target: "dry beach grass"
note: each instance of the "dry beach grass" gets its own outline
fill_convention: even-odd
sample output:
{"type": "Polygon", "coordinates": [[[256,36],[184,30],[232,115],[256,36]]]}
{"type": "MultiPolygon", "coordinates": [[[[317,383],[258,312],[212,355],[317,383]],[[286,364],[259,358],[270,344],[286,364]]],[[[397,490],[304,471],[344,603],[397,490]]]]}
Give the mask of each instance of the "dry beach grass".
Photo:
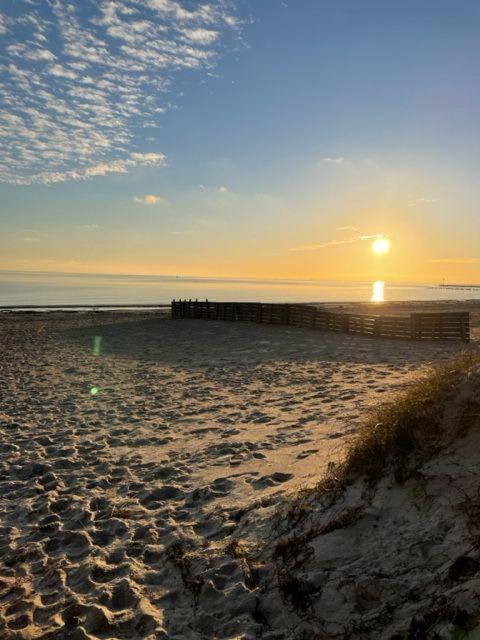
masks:
{"type": "MultiPolygon", "coordinates": [[[[335,548],[318,542],[341,532],[348,537],[383,490],[378,445],[361,434],[370,461],[374,455],[377,490],[349,479],[361,470],[357,434],[375,405],[415,381],[435,361],[448,359],[459,348],[454,345],[381,342],[362,337],[313,333],[295,328],[193,321],[173,321],[163,315],[99,314],[6,315],[0,318],[0,335],[2,355],[0,422],[1,514],[0,581],[0,638],[141,639],[376,637],[355,635],[356,611],[338,605],[339,585],[329,606],[336,602],[337,618],[322,603],[321,593],[335,592],[331,569],[327,577],[320,561],[304,565],[301,559],[335,548]],[[343,456],[346,444],[352,441],[348,485],[329,506],[318,499],[318,478],[343,456]],[[303,488],[303,511],[293,517],[292,494],[303,488]],[[92,351],[96,335],[102,338],[102,350],[92,351]],[[300,557],[292,540],[302,540],[300,557]]],[[[373,551],[359,546],[359,567],[367,577],[373,551]]],[[[383,435],[382,450],[404,444],[383,435]]],[[[419,411],[431,405],[425,385],[424,402],[415,405],[419,411]]],[[[346,558],[336,555],[339,571],[346,558]]],[[[397,477],[403,488],[410,480],[397,477]]]]}

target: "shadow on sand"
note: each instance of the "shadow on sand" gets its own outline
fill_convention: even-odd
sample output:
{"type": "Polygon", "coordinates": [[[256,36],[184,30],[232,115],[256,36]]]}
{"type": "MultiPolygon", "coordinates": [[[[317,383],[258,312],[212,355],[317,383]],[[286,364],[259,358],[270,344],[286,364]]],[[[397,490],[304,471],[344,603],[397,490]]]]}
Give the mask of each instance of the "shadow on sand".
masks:
{"type": "Polygon", "coordinates": [[[161,363],[183,367],[258,365],[276,361],[295,362],[329,362],[383,364],[419,364],[445,357],[449,357],[461,348],[458,344],[380,340],[367,337],[328,332],[318,332],[299,328],[249,323],[235,323],[194,320],[173,320],[166,316],[144,319],[130,318],[113,321],[98,314],[93,317],[91,322],[79,327],[61,329],[59,337],[69,343],[75,343],[92,352],[95,336],[101,336],[101,350],[104,355],[161,363]]]}

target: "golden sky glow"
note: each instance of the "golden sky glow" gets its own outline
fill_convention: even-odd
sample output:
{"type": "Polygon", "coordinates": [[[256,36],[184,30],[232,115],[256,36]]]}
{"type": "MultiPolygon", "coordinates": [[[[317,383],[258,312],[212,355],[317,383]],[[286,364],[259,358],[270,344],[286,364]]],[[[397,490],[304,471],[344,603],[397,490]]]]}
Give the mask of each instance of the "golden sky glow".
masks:
{"type": "Polygon", "coordinates": [[[311,2],[280,3],[210,0],[207,11],[192,12],[187,31],[180,13],[137,1],[142,28],[132,36],[130,13],[119,14],[115,30],[104,19],[101,3],[70,3],[68,12],[59,11],[64,2],[37,2],[36,19],[30,19],[31,3],[3,3],[0,18],[0,33],[5,59],[0,75],[4,90],[5,116],[0,132],[5,152],[0,159],[0,269],[64,272],[254,278],[355,280],[439,283],[480,283],[478,102],[480,98],[477,63],[480,53],[477,4],[470,0],[471,11],[460,11],[455,3],[415,2],[415,18],[404,2],[377,2],[374,11],[358,10],[358,0],[339,3],[311,2]],[[85,61],[80,44],[86,37],[99,48],[85,61]],[[366,43],[365,36],[373,28],[382,36],[366,43]],[[166,57],[153,33],[171,53],[166,57]]]}

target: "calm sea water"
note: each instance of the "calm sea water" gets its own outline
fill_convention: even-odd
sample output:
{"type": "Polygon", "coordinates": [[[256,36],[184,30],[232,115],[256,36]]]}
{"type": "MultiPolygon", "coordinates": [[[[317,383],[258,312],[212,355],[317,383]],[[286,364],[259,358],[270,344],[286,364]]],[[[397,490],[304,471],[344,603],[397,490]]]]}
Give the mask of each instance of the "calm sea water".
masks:
{"type": "MultiPolygon", "coordinates": [[[[242,280],[155,276],[90,275],[53,273],[0,271],[0,305],[85,304],[115,304],[168,303],[174,298],[210,299],[220,301],[305,302],[367,301],[372,299],[373,282],[264,280],[242,280]]],[[[386,301],[409,300],[442,300],[451,299],[462,300],[480,298],[480,290],[449,290],[427,285],[401,284],[384,282],[384,296],[386,301]]]]}

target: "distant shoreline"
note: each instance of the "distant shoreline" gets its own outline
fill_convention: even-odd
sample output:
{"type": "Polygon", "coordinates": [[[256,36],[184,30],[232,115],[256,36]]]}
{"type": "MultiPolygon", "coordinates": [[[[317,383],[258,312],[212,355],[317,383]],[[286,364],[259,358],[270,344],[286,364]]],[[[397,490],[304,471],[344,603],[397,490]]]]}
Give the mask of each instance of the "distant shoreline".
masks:
{"type": "Polygon", "coordinates": [[[480,290],[480,285],[470,284],[467,285],[463,284],[440,284],[439,283],[438,288],[450,289],[471,290],[480,290]]]}

